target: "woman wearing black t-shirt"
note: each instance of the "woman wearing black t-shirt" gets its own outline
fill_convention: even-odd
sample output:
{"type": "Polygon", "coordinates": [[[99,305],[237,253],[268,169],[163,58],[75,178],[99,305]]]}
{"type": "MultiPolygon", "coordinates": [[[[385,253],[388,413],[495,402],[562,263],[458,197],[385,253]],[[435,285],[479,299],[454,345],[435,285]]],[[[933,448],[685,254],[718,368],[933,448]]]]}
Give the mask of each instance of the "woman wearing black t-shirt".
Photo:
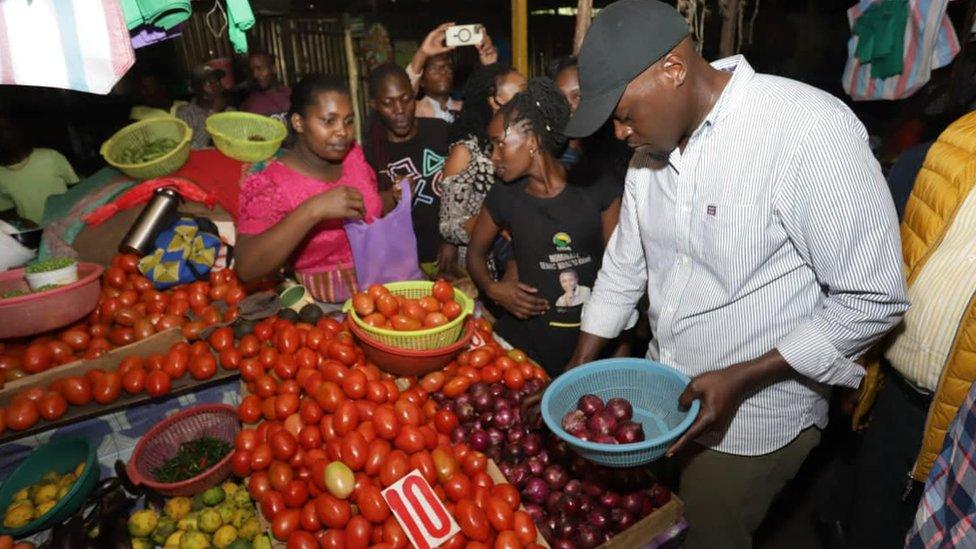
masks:
{"type": "Polygon", "coordinates": [[[571,355],[578,337],[582,307],[596,279],[605,246],[617,223],[620,209],[621,186],[611,181],[593,181],[586,185],[568,185],[566,170],[557,158],[566,141],[562,131],[569,118],[569,106],[557,87],[547,77],[529,81],[528,90],[518,94],[493,117],[488,129],[496,173],[506,184],[494,185],[486,198],[471,237],[467,261],[468,272],[484,293],[508,312],[496,323],[496,331],[539,363],[554,377],[560,374],[571,355]],[[497,234],[504,229],[512,235],[518,278],[492,281],[485,263],[487,251],[497,234]]]}

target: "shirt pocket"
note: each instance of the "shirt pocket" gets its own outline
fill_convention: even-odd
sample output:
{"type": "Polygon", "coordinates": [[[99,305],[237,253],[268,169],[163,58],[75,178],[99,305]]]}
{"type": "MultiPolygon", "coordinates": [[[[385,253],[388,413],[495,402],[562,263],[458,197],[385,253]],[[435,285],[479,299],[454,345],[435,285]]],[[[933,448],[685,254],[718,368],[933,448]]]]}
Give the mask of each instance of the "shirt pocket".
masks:
{"type": "Polygon", "coordinates": [[[744,282],[756,270],[764,255],[765,214],[760,206],[749,204],[714,204],[706,206],[701,218],[699,236],[696,247],[699,254],[699,259],[708,271],[728,289],[733,290],[744,282]]]}

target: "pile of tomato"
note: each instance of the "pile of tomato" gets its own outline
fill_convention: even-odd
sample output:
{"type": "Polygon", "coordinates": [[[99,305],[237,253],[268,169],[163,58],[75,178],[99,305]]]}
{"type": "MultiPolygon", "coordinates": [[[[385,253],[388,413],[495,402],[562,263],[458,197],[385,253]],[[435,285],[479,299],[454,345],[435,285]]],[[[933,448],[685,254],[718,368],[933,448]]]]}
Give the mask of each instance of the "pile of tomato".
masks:
{"type": "Polygon", "coordinates": [[[414,299],[392,294],[387,288],[381,285],[373,285],[367,291],[355,294],[352,299],[353,310],[367,324],[374,327],[387,328],[399,331],[414,331],[442,326],[459,317],[462,312],[462,306],[455,299],[455,290],[445,279],[435,282],[429,295],[414,299]]]}
{"type": "MultiPolygon", "coordinates": [[[[518,390],[530,379],[544,379],[545,372],[516,352],[511,356],[494,344],[463,354],[449,366],[422,379],[394,379],[367,362],[346,326],[326,317],[313,326],[274,318],[263,321],[235,345],[240,352],[239,370],[248,390],[237,411],[245,426],[238,435],[232,460],[235,475],[248,478],[249,489],[277,539],[287,542],[289,548],[336,547],[407,548],[407,538],[381,496],[381,490],[417,468],[460,525],[462,531],[443,546],[449,548],[536,548],[537,530],[530,516],[520,509],[520,492],[510,484],[496,484],[486,471],[488,457],[462,444],[452,444],[448,436],[460,423],[452,411],[438,409],[431,393],[462,391],[486,375],[518,390]]],[[[491,330],[487,323],[479,323],[480,330],[491,330]]]]}
{"type": "Polygon", "coordinates": [[[220,321],[236,319],[238,303],[247,295],[231,269],[212,271],[207,279],[165,291],[158,291],[137,269],[138,256],[120,253],[102,275],[102,290],[98,305],[87,319],[58,332],[44,335],[25,343],[0,343],[0,389],[4,382],[44,371],[52,367],[81,359],[95,359],[112,349],[144,339],[160,331],[175,327],[181,328],[187,339],[194,340],[205,327],[220,321]]]}

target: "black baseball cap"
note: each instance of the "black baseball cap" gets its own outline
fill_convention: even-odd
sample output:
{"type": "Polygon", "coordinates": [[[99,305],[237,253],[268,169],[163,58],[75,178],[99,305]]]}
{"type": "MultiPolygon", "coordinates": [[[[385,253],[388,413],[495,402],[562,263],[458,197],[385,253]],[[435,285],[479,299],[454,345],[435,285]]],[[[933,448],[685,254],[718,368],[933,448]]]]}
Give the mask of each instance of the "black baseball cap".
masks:
{"type": "Polygon", "coordinates": [[[657,0],[619,0],[600,11],[593,21],[582,43],[579,58],[580,102],[564,133],[570,137],[584,137],[596,132],[610,116],[630,81],[660,59],[689,34],[687,22],[674,7],[657,0]]]}

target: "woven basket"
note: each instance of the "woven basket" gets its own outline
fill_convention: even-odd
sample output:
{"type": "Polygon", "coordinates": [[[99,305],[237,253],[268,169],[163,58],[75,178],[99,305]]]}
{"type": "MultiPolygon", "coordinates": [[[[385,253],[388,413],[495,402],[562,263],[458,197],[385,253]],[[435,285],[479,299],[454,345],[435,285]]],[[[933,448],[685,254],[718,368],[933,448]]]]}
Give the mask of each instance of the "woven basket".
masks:
{"type": "Polygon", "coordinates": [[[207,118],[205,126],[215,145],[224,155],[243,162],[258,162],[268,159],[276,153],[287,136],[287,130],[282,123],[272,118],[251,113],[239,112],[221,112],[207,118]],[[260,141],[253,139],[260,137],[260,141]]]}
{"type": "Polygon", "coordinates": [[[192,131],[186,123],[176,117],[160,117],[143,120],[124,127],[103,143],[100,149],[100,153],[107,163],[133,178],[143,180],[161,177],[176,171],[185,164],[189,156],[192,131]],[[168,138],[178,142],[176,146],[166,154],[147,162],[134,164],[122,162],[122,153],[127,147],[138,146],[162,138],[168,138]]]}
{"type": "Polygon", "coordinates": [[[135,486],[143,485],[164,496],[188,496],[200,493],[220,483],[231,474],[233,446],[240,427],[235,407],[224,404],[208,404],[193,407],[169,417],[154,427],[140,439],[126,467],[126,472],[135,486]],[[232,449],[222,460],[206,471],[192,478],[175,483],[161,483],[154,480],[152,471],[176,455],[182,443],[203,437],[208,436],[230,443],[232,449]]]}
{"type": "MultiPolygon", "coordinates": [[[[439,327],[413,331],[400,331],[370,326],[361,319],[352,307],[350,298],[344,305],[343,311],[348,313],[358,327],[373,339],[387,346],[416,351],[426,351],[446,347],[458,341],[462,333],[465,320],[474,310],[474,303],[465,293],[454,288],[455,300],[462,306],[462,312],[458,317],[444,325],[439,327]]],[[[390,283],[383,285],[394,295],[398,295],[410,299],[417,299],[430,295],[434,283],[429,281],[407,281],[390,283]]]]}

